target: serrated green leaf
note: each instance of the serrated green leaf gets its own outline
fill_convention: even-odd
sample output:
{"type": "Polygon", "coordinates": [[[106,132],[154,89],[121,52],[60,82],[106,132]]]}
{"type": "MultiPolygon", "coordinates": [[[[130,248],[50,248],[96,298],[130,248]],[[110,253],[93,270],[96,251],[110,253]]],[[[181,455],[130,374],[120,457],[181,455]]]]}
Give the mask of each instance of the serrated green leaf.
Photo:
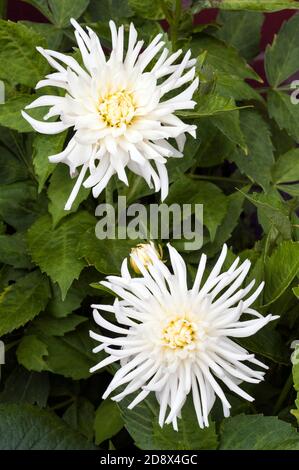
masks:
{"type": "Polygon", "coordinates": [[[219,188],[215,185],[209,182],[197,180],[193,180],[183,175],[171,186],[166,202],[169,206],[174,203],[183,204],[183,203],[196,204],[203,204],[203,223],[209,230],[211,241],[215,238],[216,231],[225,216],[227,208],[227,199],[219,188]]]}
{"type": "Polygon", "coordinates": [[[118,240],[116,239],[107,239],[101,240],[95,237],[94,229],[91,229],[82,236],[79,248],[80,251],[86,260],[88,264],[93,266],[100,272],[106,274],[119,274],[122,261],[130,254],[131,248],[135,247],[139,242],[139,240],[123,239],[118,240]]]}
{"type": "Polygon", "coordinates": [[[261,81],[260,77],[254,71],[239,54],[235,48],[226,46],[224,42],[218,40],[218,39],[207,36],[197,39],[192,40],[192,50],[194,55],[198,55],[207,50],[206,64],[211,66],[214,69],[221,72],[244,79],[249,78],[259,81],[261,81]]]}
{"type": "Polygon", "coordinates": [[[119,408],[115,402],[111,400],[104,400],[101,404],[96,411],[94,423],[95,441],[97,445],[101,444],[104,441],[114,436],[123,428],[124,424],[119,408]]]}
{"type": "Polygon", "coordinates": [[[279,333],[274,329],[272,325],[266,325],[263,329],[259,331],[254,335],[244,338],[237,339],[237,341],[241,346],[254,353],[271,360],[272,361],[279,364],[287,365],[289,360],[289,352],[284,343],[279,333]]]}
{"type": "Polygon", "coordinates": [[[268,95],[268,111],[270,116],[275,120],[277,124],[280,129],[285,129],[289,135],[299,142],[299,106],[292,104],[290,97],[288,94],[274,90],[269,90],[268,95]]]}
{"type": "Polygon", "coordinates": [[[26,239],[24,233],[16,233],[12,235],[0,235],[0,263],[8,264],[13,266],[16,268],[28,268],[32,266],[27,250],[26,239]]]}
{"type": "Polygon", "coordinates": [[[263,15],[259,12],[235,11],[230,12],[220,11],[217,20],[223,25],[216,33],[216,37],[223,40],[228,44],[238,49],[241,55],[247,59],[253,58],[259,52],[259,46],[261,29],[264,19],[263,15]]]}
{"type": "Polygon", "coordinates": [[[269,305],[280,297],[288,287],[298,273],[299,271],[299,242],[285,241],[280,244],[270,257],[266,258],[265,269],[265,285],[264,300],[266,305],[269,305]]]}
{"type": "Polygon", "coordinates": [[[61,419],[51,412],[43,410],[31,405],[2,404],[0,407],[0,448],[4,450],[89,450],[94,449],[94,446],[81,435],[73,430],[61,419]]]}
{"type": "Polygon", "coordinates": [[[70,176],[68,167],[65,165],[58,165],[55,169],[51,177],[49,186],[48,190],[49,204],[49,211],[52,216],[54,228],[60,220],[65,217],[70,213],[76,212],[79,206],[88,196],[90,192],[90,189],[86,189],[82,185],[75,200],[70,211],[63,210],[68,199],[76,180],[72,179],[70,176]]]}
{"type": "Polygon", "coordinates": [[[96,355],[92,353],[94,342],[90,339],[89,334],[90,325],[85,323],[81,325],[74,331],[67,333],[63,336],[51,336],[47,335],[47,332],[39,333],[39,337],[44,344],[46,345],[48,353],[47,357],[45,359],[47,366],[47,370],[49,370],[56,374],[71,378],[74,380],[87,379],[90,377],[90,368],[99,360],[96,355]]]}
{"type": "Polygon", "coordinates": [[[174,431],[171,425],[166,425],[162,428],[158,425],[159,406],[155,397],[152,395],[144,400],[132,410],[127,409],[128,404],[133,400],[134,396],[122,400],[119,404],[126,427],[138,447],[144,450],[150,449],[151,450],[200,450],[215,449],[217,446],[217,437],[214,423],[210,423],[209,427],[204,429],[200,429],[197,422],[193,406],[190,399],[184,406],[182,412],[182,418],[178,420],[178,432],[174,431]]]}
{"type": "Polygon", "coordinates": [[[5,334],[14,330],[24,325],[45,309],[50,295],[49,288],[48,279],[37,270],[17,280],[16,283],[9,286],[0,294],[0,337],[5,334]]]}
{"type": "Polygon", "coordinates": [[[4,389],[0,395],[0,403],[25,403],[36,404],[40,407],[45,407],[47,403],[50,387],[47,373],[41,374],[34,372],[30,372],[22,367],[17,365],[6,380],[4,385],[4,389]]]}
{"type": "Polygon", "coordinates": [[[45,47],[46,43],[43,37],[33,30],[22,24],[9,21],[0,20],[0,78],[14,83],[21,84],[34,88],[36,84],[46,73],[49,67],[47,63],[41,55],[36,50],[37,46],[45,47]]]}
{"type": "MultiPolygon", "coordinates": [[[[32,132],[33,130],[30,124],[22,117],[21,112],[27,105],[33,101],[33,95],[19,95],[9,99],[3,104],[0,104],[0,125],[17,131],[26,133],[28,132],[32,132]]],[[[36,119],[41,119],[45,113],[44,108],[34,109],[30,114],[36,119]]]]}
{"type": "Polygon", "coordinates": [[[28,247],[33,260],[40,268],[50,276],[53,281],[58,283],[60,287],[62,295],[62,300],[64,300],[68,290],[74,280],[78,278],[85,265],[84,259],[82,260],[78,251],[78,245],[82,237],[89,228],[94,226],[94,218],[86,212],[79,212],[74,215],[70,216],[55,229],[52,228],[52,224],[51,217],[47,215],[40,218],[29,228],[28,235],[28,247]]]}
{"type": "Polygon", "coordinates": [[[298,4],[296,0],[197,0],[193,8],[195,12],[203,8],[212,8],[217,7],[221,9],[228,10],[244,10],[255,11],[268,12],[277,11],[285,9],[299,9],[298,4]]]}
{"type": "Polygon", "coordinates": [[[246,175],[254,181],[259,184],[266,190],[269,188],[271,177],[271,166],[274,162],[273,149],[269,127],[259,113],[253,110],[242,110],[240,113],[240,120],[241,130],[245,137],[245,142],[248,149],[248,155],[244,155],[244,152],[236,151],[232,154],[231,158],[238,166],[241,172],[246,175]]]}
{"type": "Polygon", "coordinates": [[[299,149],[294,148],[289,151],[283,155],[281,155],[275,163],[272,169],[273,181],[277,184],[290,182],[294,181],[294,182],[299,180],[299,149]]]}
{"type": "Polygon", "coordinates": [[[68,26],[70,18],[74,18],[76,19],[80,17],[86,9],[89,3],[89,0],[76,0],[75,2],[71,0],[22,0],[32,5],[41,11],[42,14],[44,15],[59,28],[63,28],[68,26]]]}
{"type": "Polygon", "coordinates": [[[42,195],[38,198],[36,185],[30,180],[26,181],[18,182],[7,185],[0,185],[0,215],[4,221],[13,227],[18,230],[24,230],[28,228],[37,217],[37,216],[44,211],[45,204],[45,200],[42,195]]]}
{"type": "Polygon", "coordinates": [[[64,336],[64,334],[69,332],[75,330],[77,326],[86,321],[88,318],[74,314],[73,314],[63,318],[56,318],[50,315],[41,315],[31,324],[31,328],[46,332],[49,336],[64,336]]]}
{"type": "Polygon", "coordinates": [[[275,36],[272,44],[267,47],[265,55],[265,67],[267,78],[270,84],[275,88],[296,72],[299,68],[299,15],[295,15],[282,25],[282,26],[277,36],[275,36]]]}
{"type": "Polygon", "coordinates": [[[39,193],[42,189],[47,179],[52,173],[55,169],[56,166],[52,163],[50,163],[48,157],[55,154],[61,152],[63,147],[66,136],[66,132],[55,135],[51,135],[35,134],[33,142],[33,163],[35,172],[38,179],[38,187],[39,193]]]}
{"type": "Polygon", "coordinates": [[[129,6],[129,0],[101,0],[101,3],[97,0],[91,0],[87,12],[91,16],[93,21],[97,21],[108,22],[112,18],[127,18],[134,15],[133,9],[129,6]]]}
{"type": "Polygon", "coordinates": [[[0,184],[8,184],[28,179],[28,172],[24,164],[18,159],[16,157],[13,153],[9,152],[5,147],[0,146],[0,163],[1,171],[0,180],[0,184]]]}
{"type": "Polygon", "coordinates": [[[140,17],[152,20],[159,20],[164,18],[165,16],[162,9],[161,8],[161,4],[159,0],[141,0],[143,1],[135,0],[128,0],[128,3],[132,10],[140,17]]]}
{"type": "Polygon", "coordinates": [[[283,238],[287,240],[291,238],[292,229],[287,206],[281,199],[277,191],[273,190],[267,194],[259,193],[253,193],[249,195],[246,195],[246,198],[252,202],[258,209],[258,217],[259,221],[263,228],[266,233],[269,233],[272,227],[275,227],[282,236],[283,238]]]}
{"type": "Polygon", "coordinates": [[[299,450],[299,435],[295,428],[290,424],[280,420],[276,417],[259,415],[239,415],[234,417],[225,419],[222,424],[220,438],[220,450],[227,450],[299,450]]]}
{"type": "Polygon", "coordinates": [[[83,397],[79,397],[74,403],[70,405],[63,415],[64,422],[67,422],[70,427],[87,438],[91,442],[93,438],[93,425],[95,414],[94,405],[90,401],[83,397]]]}

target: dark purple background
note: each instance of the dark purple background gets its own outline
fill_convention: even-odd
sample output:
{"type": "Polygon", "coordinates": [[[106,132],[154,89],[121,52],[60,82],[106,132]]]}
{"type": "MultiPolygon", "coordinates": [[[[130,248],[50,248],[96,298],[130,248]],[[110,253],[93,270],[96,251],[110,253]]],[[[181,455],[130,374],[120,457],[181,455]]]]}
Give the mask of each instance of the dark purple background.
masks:
{"type": "MultiPolygon", "coordinates": [[[[285,10],[283,11],[269,14],[265,14],[265,21],[263,26],[260,47],[260,52],[263,52],[267,44],[272,42],[274,34],[278,32],[283,22],[297,12],[294,10],[285,10]]],[[[15,21],[20,20],[27,20],[41,22],[46,22],[46,20],[41,13],[33,7],[19,0],[9,0],[8,5],[8,19],[15,21]]],[[[198,14],[195,20],[196,24],[201,23],[207,23],[216,19],[218,9],[211,9],[209,10],[205,10],[198,14]]],[[[263,79],[265,78],[263,63],[263,54],[260,54],[251,64],[263,79]]]]}

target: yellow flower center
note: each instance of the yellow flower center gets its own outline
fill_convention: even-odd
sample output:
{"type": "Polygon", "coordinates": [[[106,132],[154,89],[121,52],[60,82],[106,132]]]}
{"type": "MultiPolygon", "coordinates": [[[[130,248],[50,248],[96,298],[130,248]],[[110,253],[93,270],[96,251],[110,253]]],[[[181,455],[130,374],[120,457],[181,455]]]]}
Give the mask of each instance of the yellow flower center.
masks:
{"type": "Polygon", "coordinates": [[[135,113],[135,109],[134,100],[132,95],[133,94],[125,90],[122,90],[108,95],[103,99],[101,99],[98,108],[99,113],[101,117],[106,123],[109,127],[119,127],[123,124],[130,124],[133,118],[135,113]]]}
{"type": "Polygon", "coordinates": [[[163,335],[162,339],[165,346],[169,347],[172,349],[182,349],[191,344],[195,340],[197,327],[194,324],[185,319],[180,318],[175,320],[171,320],[163,330],[163,335]]]}

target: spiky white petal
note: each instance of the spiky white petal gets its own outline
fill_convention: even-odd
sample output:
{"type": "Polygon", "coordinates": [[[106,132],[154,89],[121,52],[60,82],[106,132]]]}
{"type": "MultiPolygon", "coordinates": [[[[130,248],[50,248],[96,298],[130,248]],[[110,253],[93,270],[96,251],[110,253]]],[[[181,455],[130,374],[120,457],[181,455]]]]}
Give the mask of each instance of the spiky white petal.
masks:
{"type": "Polygon", "coordinates": [[[113,306],[92,305],[95,322],[106,332],[102,334],[90,332],[91,336],[101,344],[94,351],[104,350],[109,356],[92,368],[92,372],[120,360],[120,366],[102,398],[107,397],[119,387],[126,385],[113,399],[117,401],[134,392],[139,392],[129,406],[130,410],[143,400],[151,391],[155,392],[160,408],[159,424],[170,423],[177,429],[177,420],[188,395],[192,394],[197,420],[201,428],[209,425],[208,417],[216,398],[221,400],[224,416],[230,415],[230,404],[224,392],[227,388],[247,400],[252,401],[253,397],[240,388],[240,382],[257,383],[263,380],[264,372],[250,368],[250,363],[266,369],[267,367],[230,338],[252,336],[268,323],[279,317],[270,315],[264,317],[250,306],[255,301],[263,286],[263,282],[249,297],[254,281],[245,288],[241,288],[251,264],[247,259],[239,266],[238,258],[226,272],[220,272],[228,252],[225,244],[218,260],[205,281],[203,282],[206,260],[206,256],[202,254],[193,286],[190,290],[187,284],[187,270],[184,260],[174,248],[168,245],[172,271],[167,268],[155,250],[147,250],[147,256],[152,260],[145,265],[137,255],[132,252],[131,256],[142,277],[131,277],[125,259],[122,266],[121,276],[109,276],[102,284],[112,290],[121,300],[116,299],[113,306]],[[113,315],[110,322],[100,314],[99,309],[113,315]],[[243,313],[253,315],[254,319],[239,321],[243,313]],[[112,323],[116,318],[117,324],[112,323]]]}
{"type": "Polygon", "coordinates": [[[82,183],[86,188],[92,188],[94,198],[98,196],[108,183],[113,174],[117,174],[120,180],[128,184],[125,167],[143,177],[150,186],[161,192],[161,199],[165,199],[168,193],[168,177],[165,165],[168,157],[181,157],[187,133],[195,137],[196,126],[186,124],[174,114],[177,110],[194,108],[196,102],[191,99],[198,85],[198,78],[195,78],[195,60],[191,58],[191,52],[187,52],[180,63],[175,63],[183,51],[178,51],[172,54],[165,48],[160,34],[142,51],[143,41],[137,41],[137,31],[131,23],[126,55],[124,49],[124,27],[117,28],[113,21],[109,22],[112,39],[112,49],[109,59],[106,58],[99,40],[95,33],[89,28],[85,31],[75,20],[71,20],[82,59],[83,67],[72,56],[38,47],[39,51],[56,71],[48,75],[36,85],[37,89],[48,86],[61,88],[66,92],[64,97],[46,95],[38,98],[25,109],[29,109],[41,106],[50,106],[49,112],[45,115],[44,121],[57,115],[60,119],[56,122],[39,122],[22,110],[23,116],[37,132],[45,134],[55,134],[70,128],[74,129],[74,135],[64,151],[57,155],[50,156],[50,162],[62,162],[69,165],[71,177],[77,176],[77,168],[83,166],[65,209],[70,209],[82,183]],[[170,143],[168,139],[176,139],[178,150],[170,143]],[[170,98],[167,94],[179,89],[178,94],[170,98]],[[180,89],[190,82],[186,89],[180,89]],[[89,175],[84,181],[88,169],[89,175]]]}

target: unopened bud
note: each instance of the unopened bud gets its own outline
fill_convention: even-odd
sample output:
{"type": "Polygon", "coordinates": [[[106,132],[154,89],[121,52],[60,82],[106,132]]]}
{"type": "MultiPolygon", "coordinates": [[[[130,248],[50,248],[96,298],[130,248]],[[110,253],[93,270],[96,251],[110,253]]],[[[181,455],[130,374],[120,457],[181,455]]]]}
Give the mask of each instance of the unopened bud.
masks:
{"type": "Polygon", "coordinates": [[[152,241],[151,241],[147,243],[142,243],[131,249],[130,265],[136,274],[141,274],[140,270],[137,265],[135,260],[132,255],[138,259],[147,270],[149,264],[152,264],[152,254],[154,254],[162,261],[163,253],[161,245],[158,245],[158,249],[152,241]]]}

